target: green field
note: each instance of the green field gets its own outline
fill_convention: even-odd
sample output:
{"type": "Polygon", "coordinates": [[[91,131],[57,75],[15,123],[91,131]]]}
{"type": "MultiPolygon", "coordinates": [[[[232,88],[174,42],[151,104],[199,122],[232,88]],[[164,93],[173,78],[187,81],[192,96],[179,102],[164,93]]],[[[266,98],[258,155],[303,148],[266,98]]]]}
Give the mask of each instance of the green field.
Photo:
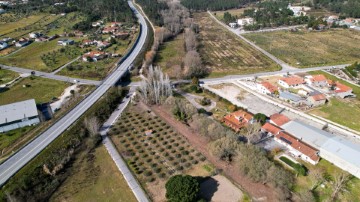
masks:
{"type": "Polygon", "coordinates": [[[0,85],[7,83],[13,80],[19,76],[18,73],[8,70],[0,69],[0,85]]]}
{"type": "Polygon", "coordinates": [[[244,10],[253,8],[251,7],[245,7],[247,8],[233,9],[232,9],[224,11],[215,11],[211,13],[218,19],[222,21],[223,21],[223,17],[225,12],[229,12],[232,16],[237,16],[237,18],[241,18],[242,13],[243,15],[244,10]]]}
{"type": "Polygon", "coordinates": [[[13,32],[18,29],[21,28],[28,26],[37,22],[46,16],[46,14],[41,14],[37,15],[32,15],[28,17],[15,22],[4,23],[0,23],[0,36],[13,32]]]}
{"type": "Polygon", "coordinates": [[[32,69],[41,71],[50,72],[54,70],[67,63],[76,57],[81,51],[77,48],[72,46],[74,54],[68,55],[64,53],[60,53],[59,50],[65,47],[57,45],[57,40],[53,40],[49,42],[34,42],[28,46],[13,54],[7,57],[0,58],[0,64],[6,64],[4,65],[14,66],[32,69]],[[55,54],[54,61],[49,65],[45,64],[41,57],[45,55],[49,55],[51,54],[55,54]]]}
{"type": "Polygon", "coordinates": [[[343,64],[349,64],[359,60],[360,56],[359,46],[360,48],[360,32],[349,29],[332,29],[321,32],[315,32],[299,31],[297,32],[283,31],[260,33],[245,34],[244,36],[275,56],[287,63],[293,66],[303,68],[307,67],[343,64]]]}
{"type": "Polygon", "coordinates": [[[352,88],[354,93],[358,97],[354,98],[345,98],[347,99],[334,98],[330,99],[329,103],[325,105],[310,111],[311,114],[314,114],[330,120],[350,128],[355,130],[360,131],[360,87],[351,84],[345,81],[339,79],[329,74],[322,71],[314,71],[308,73],[313,74],[323,74],[329,79],[342,83],[352,88]]]}
{"type": "Polygon", "coordinates": [[[85,201],[89,202],[96,201],[108,201],[131,202],[135,202],[136,199],[127,184],[125,180],[103,145],[94,150],[94,156],[93,160],[79,159],[75,162],[74,167],[77,167],[78,172],[75,173],[66,179],[66,180],[61,186],[53,195],[50,201],[85,201]]]}
{"type": "Polygon", "coordinates": [[[175,67],[181,67],[181,65],[186,54],[184,44],[185,43],[184,38],[184,34],[180,34],[172,40],[167,42],[160,46],[160,47],[156,55],[154,63],[162,68],[162,70],[170,76],[170,78],[176,78],[180,75],[178,71],[177,70],[179,70],[180,69],[175,67]]]}
{"type": "Polygon", "coordinates": [[[17,83],[13,86],[8,89],[3,90],[0,93],[0,105],[8,104],[25,100],[30,99],[35,99],[37,103],[41,103],[48,102],[52,100],[52,98],[60,96],[65,88],[68,87],[68,84],[64,82],[47,79],[39,77],[29,77],[22,79],[17,83]],[[22,87],[26,85],[29,87],[22,87]]]}
{"type": "Polygon", "coordinates": [[[235,34],[231,33],[219,24],[206,13],[195,13],[194,16],[196,22],[200,25],[199,42],[199,52],[205,65],[211,69],[210,77],[215,77],[236,74],[248,74],[258,72],[273,71],[281,69],[272,60],[261,53],[239,38],[235,34]]]}
{"type": "Polygon", "coordinates": [[[6,132],[0,135],[0,151],[3,151],[3,149],[8,147],[14,143],[16,141],[22,136],[37,126],[29,126],[27,127],[21,128],[6,132]]]}

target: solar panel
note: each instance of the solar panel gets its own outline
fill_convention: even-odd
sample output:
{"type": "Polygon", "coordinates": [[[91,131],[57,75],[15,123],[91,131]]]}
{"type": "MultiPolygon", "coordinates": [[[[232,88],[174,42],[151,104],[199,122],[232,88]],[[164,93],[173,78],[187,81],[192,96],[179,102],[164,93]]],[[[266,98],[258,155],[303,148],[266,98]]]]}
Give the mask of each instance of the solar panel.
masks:
{"type": "Polygon", "coordinates": [[[281,140],[290,145],[292,144],[292,142],[288,140],[283,137],[280,137],[281,140]]]}

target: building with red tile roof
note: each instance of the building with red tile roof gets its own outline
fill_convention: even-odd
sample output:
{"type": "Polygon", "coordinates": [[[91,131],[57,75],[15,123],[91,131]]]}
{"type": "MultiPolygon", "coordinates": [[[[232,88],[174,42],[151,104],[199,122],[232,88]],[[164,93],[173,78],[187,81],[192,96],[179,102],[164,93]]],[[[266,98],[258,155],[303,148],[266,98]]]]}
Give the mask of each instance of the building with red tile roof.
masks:
{"type": "Polygon", "coordinates": [[[266,94],[274,94],[278,89],[277,87],[268,82],[264,81],[265,82],[262,82],[258,84],[257,83],[257,88],[261,93],[266,94]]]}
{"type": "Polygon", "coordinates": [[[318,106],[322,105],[326,103],[327,99],[325,95],[321,93],[317,94],[316,94],[308,97],[307,100],[309,104],[310,105],[314,106],[318,106]]]}
{"type": "Polygon", "coordinates": [[[270,116],[270,123],[274,124],[278,126],[281,126],[286,123],[290,121],[290,119],[286,116],[282,114],[277,113],[270,116]]]}
{"type": "Polygon", "coordinates": [[[281,131],[283,130],[279,127],[275,125],[268,122],[267,122],[261,127],[261,131],[264,132],[265,132],[272,135],[276,135],[281,131]]]}
{"type": "Polygon", "coordinates": [[[302,140],[298,139],[294,136],[286,132],[282,131],[279,132],[279,133],[274,136],[274,140],[285,146],[289,149],[289,152],[293,154],[295,156],[314,165],[315,165],[319,162],[320,158],[318,154],[319,154],[319,150],[318,150],[302,141],[302,140]]]}
{"type": "Polygon", "coordinates": [[[284,77],[278,80],[278,84],[285,88],[289,88],[298,86],[305,83],[305,80],[302,78],[298,76],[293,75],[293,76],[284,77]]]}
{"type": "Polygon", "coordinates": [[[330,80],[328,81],[330,88],[332,85],[334,89],[332,89],[336,96],[343,98],[348,97],[354,97],[356,96],[352,93],[353,89],[352,88],[337,81],[335,82],[330,80]]]}
{"type": "Polygon", "coordinates": [[[328,81],[326,77],[324,75],[320,74],[316,75],[312,75],[308,76],[305,77],[305,81],[310,85],[316,86],[319,87],[324,87],[328,85],[328,81]]]}
{"type": "Polygon", "coordinates": [[[89,60],[90,57],[92,61],[97,61],[105,58],[106,56],[107,58],[107,54],[104,52],[96,51],[93,51],[89,52],[83,55],[82,59],[84,60],[82,61],[88,62],[89,60]]]}
{"type": "Polygon", "coordinates": [[[229,127],[236,131],[238,131],[242,128],[246,126],[248,123],[252,121],[253,117],[254,116],[250,113],[243,110],[238,110],[238,111],[231,113],[222,118],[222,122],[229,127]]]}

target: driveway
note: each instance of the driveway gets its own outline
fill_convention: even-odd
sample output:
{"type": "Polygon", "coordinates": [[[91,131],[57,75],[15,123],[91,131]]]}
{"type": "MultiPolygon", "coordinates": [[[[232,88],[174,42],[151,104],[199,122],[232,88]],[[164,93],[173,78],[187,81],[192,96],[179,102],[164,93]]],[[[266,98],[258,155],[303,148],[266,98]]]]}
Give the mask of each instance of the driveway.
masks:
{"type": "Polygon", "coordinates": [[[204,97],[188,93],[181,91],[178,90],[177,92],[183,96],[194,106],[198,109],[200,109],[202,108],[206,110],[206,111],[210,111],[216,107],[216,102],[212,100],[211,99],[211,104],[207,106],[204,106],[198,103],[196,100],[200,100],[204,98],[204,97]]]}

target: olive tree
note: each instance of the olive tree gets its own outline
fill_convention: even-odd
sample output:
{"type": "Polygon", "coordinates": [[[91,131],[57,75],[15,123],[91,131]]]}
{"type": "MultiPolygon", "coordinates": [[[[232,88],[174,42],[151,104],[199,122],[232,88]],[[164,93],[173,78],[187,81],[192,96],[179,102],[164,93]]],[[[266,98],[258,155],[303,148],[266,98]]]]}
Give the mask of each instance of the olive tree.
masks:
{"type": "Polygon", "coordinates": [[[171,202],[191,202],[196,200],[197,199],[200,188],[200,186],[198,182],[194,177],[187,175],[175,175],[168,180],[165,186],[166,190],[166,198],[171,202]]]}

